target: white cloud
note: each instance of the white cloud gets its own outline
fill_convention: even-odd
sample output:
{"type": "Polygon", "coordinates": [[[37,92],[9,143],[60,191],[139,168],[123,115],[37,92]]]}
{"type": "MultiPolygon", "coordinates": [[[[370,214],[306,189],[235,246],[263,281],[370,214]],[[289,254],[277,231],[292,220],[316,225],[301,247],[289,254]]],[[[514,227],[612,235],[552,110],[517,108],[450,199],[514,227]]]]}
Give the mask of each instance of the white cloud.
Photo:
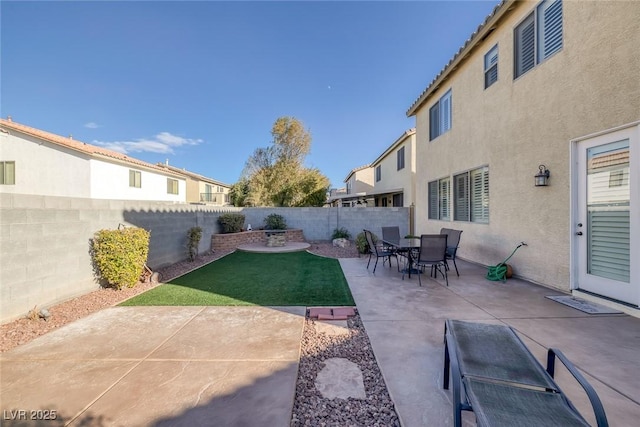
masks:
{"type": "Polygon", "coordinates": [[[94,129],[101,127],[102,126],[94,122],[89,122],[84,125],[85,128],[94,129]]]}
{"type": "Polygon", "coordinates": [[[168,132],[162,132],[150,139],[144,138],[131,141],[93,141],[93,143],[117,152],[124,154],[135,152],[149,152],[165,154],[174,154],[174,148],[189,145],[198,145],[204,141],[200,139],[185,138],[174,135],[168,132]]]}

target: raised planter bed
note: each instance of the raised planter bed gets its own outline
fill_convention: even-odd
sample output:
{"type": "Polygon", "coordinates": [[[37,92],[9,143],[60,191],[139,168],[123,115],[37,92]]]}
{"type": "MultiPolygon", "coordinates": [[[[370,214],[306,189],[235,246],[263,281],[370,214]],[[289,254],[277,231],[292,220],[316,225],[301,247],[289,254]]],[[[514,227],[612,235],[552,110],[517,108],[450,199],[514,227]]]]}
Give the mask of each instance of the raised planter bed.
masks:
{"type": "Polygon", "coordinates": [[[237,233],[221,234],[213,234],[211,240],[211,250],[215,251],[224,250],[235,250],[238,246],[250,243],[263,243],[266,247],[267,243],[267,234],[271,234],[274,236],[284,236],[284,242],[304,242],[305,240],[302,229],[288,229],[286,230],[254,230],[237,233]]]}

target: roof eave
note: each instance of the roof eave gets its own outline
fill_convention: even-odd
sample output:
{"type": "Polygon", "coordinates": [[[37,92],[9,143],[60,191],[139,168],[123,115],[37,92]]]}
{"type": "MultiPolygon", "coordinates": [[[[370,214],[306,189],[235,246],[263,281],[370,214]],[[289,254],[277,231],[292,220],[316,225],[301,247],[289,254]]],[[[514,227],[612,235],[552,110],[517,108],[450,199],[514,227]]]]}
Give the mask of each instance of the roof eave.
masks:
{"type": "Polygon", "coordinates": [[[516,4],[518,0],[504,0],[494,8],[492,12],[471,36],[448,63],[432,81],[408,110],[406,114],[409,117],[414,116],[424,105],[433,93],[440,88],[441,84],[447,80],[451,74],[457,69],[461,62],[465,61],[471,54],[474,48],[486,38],[490,33],[494,31],[499,20],[514,8],[514,4],[516,4]]]}

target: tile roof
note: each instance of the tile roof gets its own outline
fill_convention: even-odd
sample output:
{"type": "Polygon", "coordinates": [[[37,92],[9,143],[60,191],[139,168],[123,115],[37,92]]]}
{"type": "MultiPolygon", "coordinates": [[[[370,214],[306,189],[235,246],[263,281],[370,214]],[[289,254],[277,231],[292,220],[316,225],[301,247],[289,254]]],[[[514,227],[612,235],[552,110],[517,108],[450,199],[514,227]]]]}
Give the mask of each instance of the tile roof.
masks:
{"type": "Polygon", "coordinates": [[[5,119],[0,119],[0,127],[18,132],[44,140],[48,142],[74,150],[95,157],[104,157],[126,163],[162,172],[173,176],[178,175],[184,178],[183,174],[172,172],[151,163],[146,162],[109,149],[89,144],[78,140],[74,140],[71,136],[65,137],[38,129],[25,125],[14,122],[11,118],[5,119]]]}
{"type": "Polygon", "coordinates": [[[230,188],[233,186],[219,181],[187,170],[183,168],[179,168],[165,163],[157,163],[157,166],[172,171],[176,172],[200,181],[206,182],[225,187],[230,188]]]}
{"type": "Polygon", "coordinates": [[[514,4],[518,4],[518,0],[502,0],[493,10],[471,35],[464,44],[450,60],[414,102],[407,111],[407,116],[413,116],[431,94],[439,88],[441,82],[445,80],[450,73],[456,69],[459,63],[468,57],[471,50],[495,29],[495,26],[500,18],[506,13],[514,8],[514,4]]]}

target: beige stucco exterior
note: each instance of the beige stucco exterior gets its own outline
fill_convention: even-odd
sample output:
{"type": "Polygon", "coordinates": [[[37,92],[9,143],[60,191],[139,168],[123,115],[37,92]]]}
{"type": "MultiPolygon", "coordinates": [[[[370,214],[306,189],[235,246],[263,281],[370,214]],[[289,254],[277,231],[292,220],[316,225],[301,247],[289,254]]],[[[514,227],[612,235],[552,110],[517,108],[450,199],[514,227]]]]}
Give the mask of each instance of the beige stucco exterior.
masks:
{"type": "MultiPolygon", "coordinates": [[[[510,261],[517,275],[545,285],[566,291],[570,289],[571,240],[575,230],[572,221],[571,140],[640,120],[640,2],[564,1],[563,6],[563,48],[514,81],[514,29],[540,2],[508,2],[497,12],[434,82],[407,113],[416,117],[417,140],[416,233],[438,232],[441,226],[463,230],[458,256],[487,265],[494,265],[506,258],[520,241],[528,243],[510,261]],[[428,182],[481,166],[488,166],[490,181],[490,216],[487,224],[469,222],[428,220],[428,182]],[[452,92],[452,128],[429,142],[429,108],[450,88],[452,92]],[[497,82],[484,89],[484,55],[497,43],[499,53],[497,82]],[[534,177],[540,164],[545,164],[551,173],[549,187],[534,187],[534,177]]],[[[637,170],[632,174],[634,186],[639,184],[637,170]]]]}
{"type": "Polygon", "coordinates": [[[376,206],[394,206],[393,201],[393,196],[397,194],[402,194],[403,203],[401,207],[410,207],[415,201],[415,182],[416,160],[415,156],[416,134],[415,129],[411,129],[405,132],[378,157],[371,165],[374,172],[374,187],[370,194],[374,196],[376,200],[376,206]],[[404,148],[404,167],[398,170],[398,152],[404,148]],[[375,171],[379,166],[381,172],[379,181],[375,181],[375,171]],[[386,204],[381,201],[386,198],[386,204]]]}
{"type": "Polygon", "coordinates": [[[212,179],[187,170],[172,166],[167,163],[157,163],[158,167],[177,173],[184,175],[186,179],[186,203],[200,203],[217,206],[229,206],[229,193],[231,186],[212,179]]]}

